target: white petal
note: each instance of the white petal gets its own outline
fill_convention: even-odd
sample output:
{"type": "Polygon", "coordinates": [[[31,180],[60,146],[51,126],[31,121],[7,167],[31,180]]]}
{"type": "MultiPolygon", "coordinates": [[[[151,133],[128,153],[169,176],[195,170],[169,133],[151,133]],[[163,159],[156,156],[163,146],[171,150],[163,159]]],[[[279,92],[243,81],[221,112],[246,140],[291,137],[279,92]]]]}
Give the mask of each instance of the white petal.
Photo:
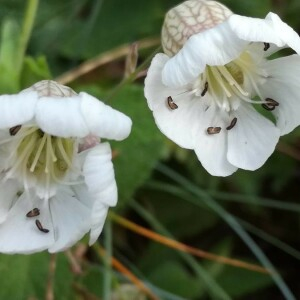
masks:
{"type": "Polygon", "coordinates": [[[205,112],[202,117],[199,121],[201,124],[198,135],[195,148],[196,155],[205,169],[213,176],[226,176],[230,175],[235,172],[237,168],[229,163],[226,156],[227,152],[227,132],[226,128],[230,123],[228,116],[221,112],[216,106],[212,105],[205,112]],[[207,132],[207,127],[221,127],[220,133],[216,134],[209,135],[207,132]]]}
{"type": "Polygon", "coordinates": [[[193,98],[188,94],[187,88],[179,89],[170,88],[164,85],[161,80],[161,75],[163,67],[168,60],[168,57],[164,54],[157,54],[152,61],[145,82],[145,97],[147,98],[148,104],[154,115],[155,121],[159,129],[169,138],[183,148],[192,149],[194,148],[193,132],[193,128],[198,128],[198,120],[201,116],[203,110],[201,104],[201,100],[198,96],[197,100],[193,98]],[[178,105],[178,109],[172,110],[168,107],[167,102],[168,96],[173,96],[174,102],[178,105]]]}
{"type": "Polygon", "coordinates": [[[280,18],[274,13],[269,13],[265,19],[253,18],[236,15],[233,15],[228,18],[228,22],[231,28],[237,35],[241,39],[251,42],[262,42],[273,43],[279,47],[283,47],[287,45],[292,48],[298,53],[300,53],[300,39],[297,33],[290,27],[286,23],[282,22],[280,18]]]}
{"type": "Polygon", "coordinates": [[[109,207],[101,202],[102,201],[96,201],[93,209],[92,220],[92,228],[91,226],[90,236],[89,245],[91,245],[96,242],[103,228],[103,226],[105,222],[109,207]]]}
{"type": "Polygon", "coordinates": [[[5,181],[1,180],[0,185],[0,224],[4,222],[6,219],[9,211],[13,204],[17,199],[17,194],[19,190],[19,184],[14,180],[9,180],[5,181]]]}
{"type": "Polygon", "coordinates": [[[4,130],[0,130],[0,172],[6,170],[11,167],[12,162],[13,164],[13,159],[11,160],[8,159],[9,155],[13,153],[14,152],[18,142],[11,142],[11,139],[12,137],[9,132],[9,130],[8,128],[4,130]]]}
{"type": "Polygon", "coordinates": [[[72,192],[74,193],[76,198],[84,205],[91,210],[94,204],[94,200],[89,193],[88,190],[87,186],[84,184],[78,184],[80,185],[75,185],[70,188],[72,188],[72,192]]]}
{"type": "Polygon", "coordinates": [[[49,211],[48,202],[37,198],[32,195],[24,193],[10,210],[8,214],[5,222],[0,225],[0,252],[5,253],[21,253],[26,254],[41,251],[47,249],[54,241],[54,237],[51,219],[49,211]],[[26,217],[27,212],[28,212],[34,208],[40,208],[40,215],[35,218],[30,218],[26,217]],[[37,227],[35,223],[35,219],[39,219],[43,227],[51,230],[47,233],[41,232],[37,227]]]}
{"type": "Polygon", "coordinates": [[[206,65],[214,66],[219,65],[224,65],[237,58],[241,54],[247,43],[236,36],[229,26],[228,22],[226,21],[212,28],[191,36],[180,51],[166,63],[162,73],[162,80],[164,84],[170,87],[180,87],[196,79],[203,71],[206,65]]]}
{"type": "Polygon", "coordinates": [[[296,32],[289,26],[280,19],[279,16],[273,13],[269,13],[266,18],[266,20],[270,20],[272,22],[272,26],[274,30],[280,37],[284,43],[284,44],[288,46],[298,53],[299,55],[300,53],[300,38],[297,32],[296,32]]]}
{"type": "Polygon", "coordinates": [[[0,121],[0,129],[7,128],[22,124],[32,119],[34,115],[35,108],[38,98],[38,94],[35,92],[29,92],[27,93],[22,93],[14,95],[4,95],[0,96],[0,110],[1,114],[0,121]]]}
{"type": "Polygon", "coordinates": [[[49,248],[49,252],[53,253],[54,252],[61,251],[73,245],[79,240],[87,233],[90,228],[91,217],[91,211],[84,205],[73,195],[73,196],[68,193],[57,193],[57,195],[50,199],[50,207],[54,229],[55,235],[55,243],[49,248]]]}
{"type": "Polygon", "coordinates": [[[92,207],[90,244],[95,242],[102,230],[107,213],[108,207],[116,205],[117,201],[117,186],[115,181],[113,165],[111,161],[111,150],[108,143],[105,143],[90,149],[83,167],[83,172],[90,196],[94,202],[92,207]]]}
{"type": "Polygon", "coordinates": [[[300,124],[300,97],[299,93],[300,89],[300,58],[297,54],[286,57],[272,60],[267,62],[264,67],[270,76],[263,86],[261,86],[261,92],[265,98],[271,98],[279,102],[279,106],[274,109],[273,113],[277,120],[277,125],[281,131],[281,135],[287,134],[300,124]]]}
{"type": "Polygon", "coordinates": [[[36,108],[36,121],[40,128],[45,132],[52,135],[56,136],[65,137],[84,137],[89,134],[89,130],[84,118],[83,118],[80,107],[81,105],[81,98],[77,96],[71,97],[56,98],[46,97],[42,97],[39,101],[36,108]]]}
{"type": "Polygon", "coordinates": [[[81,99],[81,112],[85,120],[91,134],[98,136],[102,138],[106,138],[118,140],[122,140],[126,138],[129,134],[131,130],[132,123],[131,119],[124,114],[114,109],[88,94],[83,92],[78,95],[81,99]]]}
{"type": "Polygon", "coordinates": [[[115,206],[117,202],[117,186],[115,180],[114,170],[113,165],[111,159],[111,149],[109,143],[102,143],[97,146],[89,150],[84,163],[83,168],[83,173],[88,190],[89,194],[93,197],[97,197],[97,200],[109,206],[115,206]]]}
{"type": "Polygon", "coordinates": [[[248,170],[255,170],[262,166],[268,158],[273,152],[278,141],[280,133],[273,123],[261,115],[249,104],[241,104],[238,110],[236,111],[237,123],[228,133],[228,153],[227,158],[230,163],[240,168],[248,170]]]}
{"type": "Polygon", "coordinates": [[[281,47],[284,45],[278,34],[275,32],[273,27],[271,23],[264,19],[248,17],[237,15],[233,15],[228,18],[228,22],[232,30],[240,39],[245,40],[251,42],[264,42],[273,43],[281,47]]]}
{"type": "Polygon", "coordinates": [[[85,185],[80,185],[76,186],[73,186],[72,189],[75,193],[77,199],[86,206],[92,211],[91,221],[90,224],[91,228],[90,233],[90,237],[89,244],[92,245],[98,238],[102,230],[107,214],[109,206],[105,204],[102,203],[101,198],[101,197],[90,195],[85,185]]]}

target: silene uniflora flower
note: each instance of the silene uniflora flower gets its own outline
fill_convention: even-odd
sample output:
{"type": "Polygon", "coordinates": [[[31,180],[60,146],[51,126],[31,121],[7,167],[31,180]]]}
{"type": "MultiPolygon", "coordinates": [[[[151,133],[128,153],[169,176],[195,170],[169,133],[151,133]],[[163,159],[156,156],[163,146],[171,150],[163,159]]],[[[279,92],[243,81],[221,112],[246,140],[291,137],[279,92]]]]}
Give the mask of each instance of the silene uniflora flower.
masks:
{"type": "Polygon", "coordinates": [[[0,96],[0,238],[0,252],[9,253],[30,253],[47,249],[51,252],[60,251],[72,245],[90,231],[90,244],[94,243],[101,232],[109,206],[114,206],[117,201],[117,189],[112,161],[110,145],[106,142],[100,142],[100,138],[122,140],[129,135],[131,128],[131,120],[123,114],[115,110],[88,94],[83,92],[77,94],[71,89],[52,81],[41,81],[18,94],[0,96]]]}
{"type": "Polygon", "coordinates": [[[183,148],[194,149],[199,160],[210,174],[220,176],[230,175],[238,169],[254,170],[261,167],[274,150],[280,136],[288,133],[300,124],[300,40],[298,34],[273,13],[269,13],[264,20],[236,15],[216,1],[192,0],[185,2],[169,11],[166,16],[162,31],[162,44],[165,54],[157,54],[152,61],[145,83],[145,95],[159,129],[169,138],[183,148]],[[284,47],[291,47],[297,54],[275,59],[267,58],[284,47]]]}

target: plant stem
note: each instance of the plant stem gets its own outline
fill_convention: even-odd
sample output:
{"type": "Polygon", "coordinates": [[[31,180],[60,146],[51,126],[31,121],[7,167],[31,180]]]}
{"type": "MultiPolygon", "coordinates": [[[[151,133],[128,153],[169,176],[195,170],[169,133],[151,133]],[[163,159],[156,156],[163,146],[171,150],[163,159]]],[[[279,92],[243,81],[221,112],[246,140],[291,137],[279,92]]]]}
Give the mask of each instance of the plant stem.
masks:
{"type": "Polygon", "coordinates": [[[18,57],[17,68],[20,72],[21,70],[25,54],[27,48],[28,42],[30,38],[38,7],[39,3],[39,0],[28,0],[27,3],[24,19],[23,21],[19,44],[19,53],[18,57]]]}
{"type": "Polygon", "coordinates": [[[106,250],[104,260],[104,264],[105,268],[104,272],[103,291],[103,300],[110,300],[111,298],[111,291],[112,271],[111,267],[112,249],[112,227],[111,220],[107,219],[104,229],[104,245],[106,250]]]}

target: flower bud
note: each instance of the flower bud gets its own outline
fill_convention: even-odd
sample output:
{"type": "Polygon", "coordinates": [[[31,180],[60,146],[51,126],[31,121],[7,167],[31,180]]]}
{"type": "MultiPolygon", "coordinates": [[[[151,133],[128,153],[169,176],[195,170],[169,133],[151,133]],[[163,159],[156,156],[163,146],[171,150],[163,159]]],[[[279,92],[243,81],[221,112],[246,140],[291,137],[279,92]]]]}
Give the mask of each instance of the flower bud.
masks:
{"type": "Polygon", "coordinates": [[[165,53],[170,56],[175,55],[182,47],[187,40],[192,35],[213,27],[218,24],[226,20],[233,13],[227,7],[216,1],[202,0],[190,0],[184,2],[168,11],[166,15],[162,29],[162,46],[165,53]]]}

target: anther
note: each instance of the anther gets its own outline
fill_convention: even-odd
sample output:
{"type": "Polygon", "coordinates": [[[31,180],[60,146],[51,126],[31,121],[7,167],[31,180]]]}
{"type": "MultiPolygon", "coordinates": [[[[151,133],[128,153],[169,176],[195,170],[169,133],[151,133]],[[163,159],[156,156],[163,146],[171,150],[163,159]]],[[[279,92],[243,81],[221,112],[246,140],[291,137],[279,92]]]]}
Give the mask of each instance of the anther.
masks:
{"type": "Polygon", "coordinates": [[[262,104],[262,107],[267,110],[269,111],[273,111],[278,105],[279,107],[279,103],[278,102],[271,98],[267,98],[265,99],[266,103],[262,104]]]}
{"type": "Polygon", "coordinates": [[[39,220],[37,220],[35,221],[37,228],[42,232],[47,233],[50,231],[48,229],[44,228],[39,220]]]}
{"type": "Polygon", "coordinates": [[[35,208],[31,210],[26,214],[26,217],[30,218],[35,217],[39,215],[40,215],[40,210],[37,208],[35,208]]]}
{"type": "Polygon", "coordinates": [[[168,96],[167,99],[167,103],[170,109],[173,110],[177,109],[178,107],[178,106],[173,100],[171,96],[168,96]]]}
{"type": "Polygon", "coordinates": [[[208,127],[207,129],[207,133],[210,135],[216,134],[220,133],[221,129],[221,127],[208,127]]]}
{"type": "Polygon", "coordinates": [[[236,117],[234,118],[233,119],[230,124],[230,125],[225,129],[230,130],[235,126],[237,122],[237,118],[236,117]]]}
{"type": "Polygon", "coordinates": [[[264,43],[264,51],[266,51],[270,48],[270,44],[268,43],[264,43]]]}
{"type": "Polygon", "coordinates": [[[22,126],[20,125],[16,125],[18,126],[11,127],[9,130],[10,135],[13,136],[14,136],[18,133],[22,126]]]}
{"type": "Polygon", "coordinates": [[[274,110],[276,106],[269,106],[266,104],[262,104],[262,106],[265,110],[269,111],[273,111],[274,110]]]}
{"type": "Polygon", "coordinates": [[[266,98],[265,101],[266,101],[268,106],[279,106],[279,103],[273,99],[271,98],[266,98]]]}
{"type": "Polygon", "coordinates": [[[201,94],[202,97],[205,96],[206,92],[207,94],[208,88],[208,82],[206,82],[204,86],[204,88],[201,94]]]}

